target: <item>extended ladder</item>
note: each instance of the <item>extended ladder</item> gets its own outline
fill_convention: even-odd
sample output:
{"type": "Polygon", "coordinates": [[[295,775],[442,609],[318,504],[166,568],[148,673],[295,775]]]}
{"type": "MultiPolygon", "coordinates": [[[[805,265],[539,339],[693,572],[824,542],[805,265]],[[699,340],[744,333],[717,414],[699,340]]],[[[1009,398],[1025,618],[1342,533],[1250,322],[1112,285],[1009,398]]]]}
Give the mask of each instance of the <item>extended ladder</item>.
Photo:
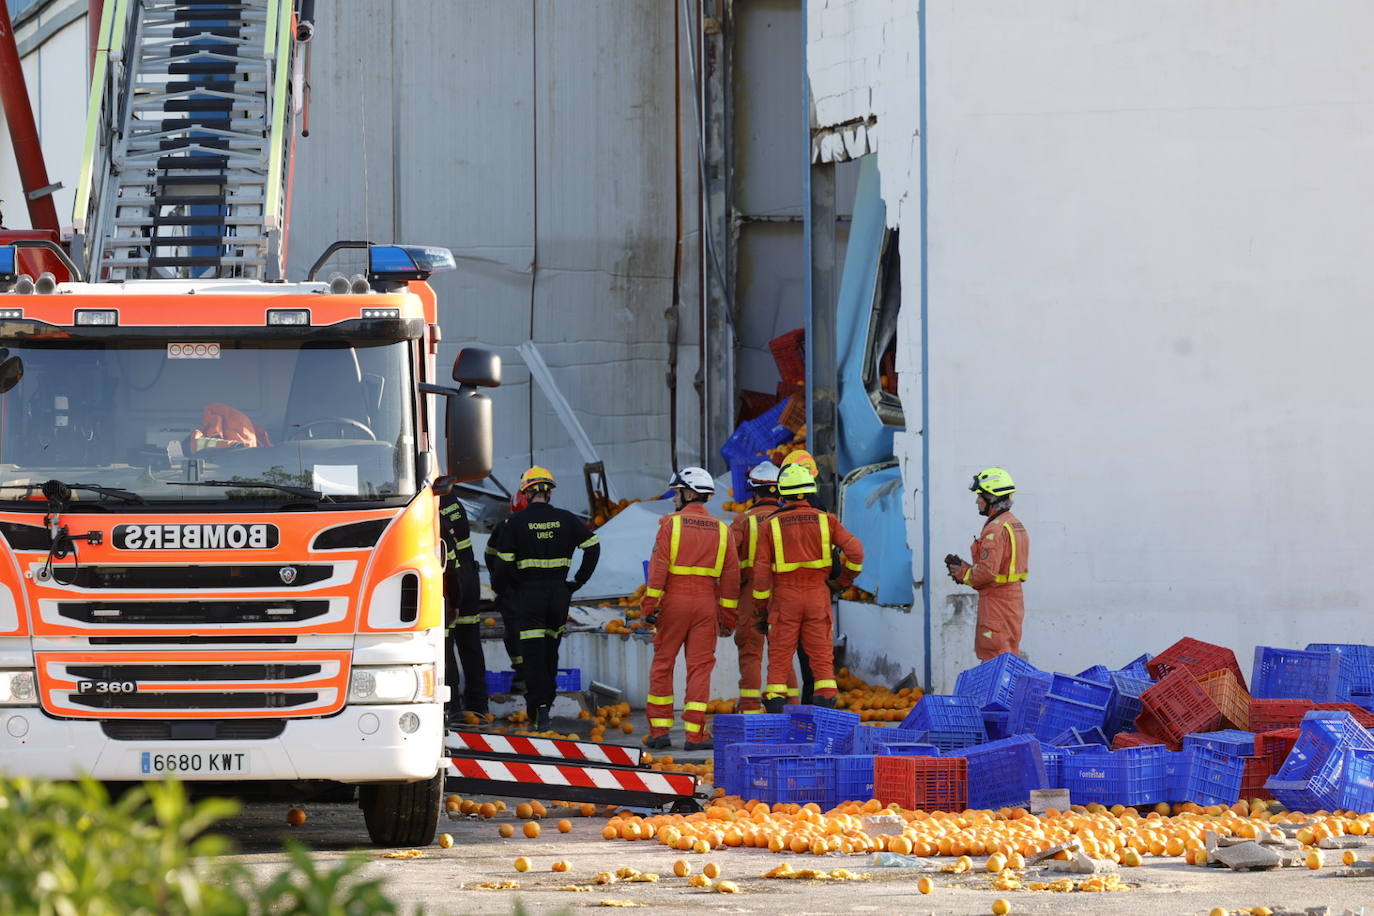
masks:
{"type": "Polygon", "coordinates": [[[238,277],[270,280],[282,277],[283,243],[294,131],[292,73],[295,41],[292,0],[115,0],[106,4],[94,73],[83,164],[75,202],[73,255],[94,281],[160,277],[238,277]]]}

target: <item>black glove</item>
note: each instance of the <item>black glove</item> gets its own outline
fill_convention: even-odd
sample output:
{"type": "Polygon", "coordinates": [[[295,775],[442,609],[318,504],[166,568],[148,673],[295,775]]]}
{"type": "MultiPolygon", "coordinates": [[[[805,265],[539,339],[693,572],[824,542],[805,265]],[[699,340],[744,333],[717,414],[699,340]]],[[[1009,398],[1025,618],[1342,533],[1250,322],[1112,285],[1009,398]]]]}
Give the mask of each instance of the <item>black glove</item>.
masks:
{"type": "Polygon", "coordinates": [[[582,587],[584,583],[574,580],[567,580],[565,584],[571,594],[575,593],[582,587]]]}
{"type": "Polygon", "coordinates": [[[945,558],[945,564],[948,566],[955,566],[964,565],[964,563],[959,556],[952,554],[948,554],[945,558]]]}
{"type": "Polygon", "coordinates": [[[767,634],[769,630],[768,622],[768,618],[766,614],[760,614],[756,616],[755,622],[755,626],[758,631],[763,634],[767,634]]]}
{"type": "Polygon", "coordinates": [[[646,625],[651,627],[655,627],[658,621],[658,612],[654,612],[643,616],[643,620],[646,625]]]}

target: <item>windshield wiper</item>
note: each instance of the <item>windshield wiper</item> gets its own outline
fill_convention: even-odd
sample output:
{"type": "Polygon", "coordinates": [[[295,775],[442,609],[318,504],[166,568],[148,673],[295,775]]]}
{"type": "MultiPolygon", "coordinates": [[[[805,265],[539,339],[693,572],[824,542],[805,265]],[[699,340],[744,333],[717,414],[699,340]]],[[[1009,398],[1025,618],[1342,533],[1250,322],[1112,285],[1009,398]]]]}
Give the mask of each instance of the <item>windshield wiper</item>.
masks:
{"type": "Polygon", "coordinates": [[[327,499],[326,495],[319,491],[306,488],[262,480],[206,480],[202,481],[166,481],[166,485],[181,486],[201,486],[227,488],[260,488],[271,489],[319,502],[327,499]]]}
{"type": "MultiPolygon", "coordinates": [[[[76,490],[92,492],[106,497],[120,499],[130,503],[143,505],[147,502],[138,494],[127,490],[90,484],[76,483],[61,483],[69,490],[76,490]]],[[[28,484],[13,483],[9,484],[0,484],[0,489],[22,488],[31,491],[43,489],[44,484],[28,484]]]]}

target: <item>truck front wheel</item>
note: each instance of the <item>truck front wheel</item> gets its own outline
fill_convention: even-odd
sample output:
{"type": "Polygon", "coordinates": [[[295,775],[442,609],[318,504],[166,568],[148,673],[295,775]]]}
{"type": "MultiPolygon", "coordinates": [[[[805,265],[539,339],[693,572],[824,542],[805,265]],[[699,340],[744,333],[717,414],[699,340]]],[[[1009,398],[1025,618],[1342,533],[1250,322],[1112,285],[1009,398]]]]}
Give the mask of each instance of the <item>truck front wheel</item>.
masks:
{"type": "Polygon", "coordinates": [[[378,846],[426,846],[435,838],[445,774],[441,771],[429,780],[411,783],[391,783],[359,786],[359,802],[371,842],[378,846]]]}

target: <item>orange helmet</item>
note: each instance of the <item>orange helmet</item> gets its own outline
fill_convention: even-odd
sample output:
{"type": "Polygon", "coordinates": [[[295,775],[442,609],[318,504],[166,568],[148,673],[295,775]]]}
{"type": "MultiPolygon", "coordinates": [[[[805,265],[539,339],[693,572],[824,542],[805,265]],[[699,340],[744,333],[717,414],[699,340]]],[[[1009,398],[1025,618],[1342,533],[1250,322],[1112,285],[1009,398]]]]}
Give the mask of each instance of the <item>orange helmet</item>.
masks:
{"type": "Polygon", "coordinates": [[[800,464],[810,472],[813,478],[819,476],[818,466],[812,455],[804,449],[797,449],[787,454],[782,461],[781,467],[784,468],[791,464],[800,464]]]}
{"type": "Polygon", "coordinates": [[[520,480],[519,492],[524,493],[533,488],[540,487],[551,489],[556,486],[552,472],[541,466],[533,466],[523,473],[520,480]]]}

